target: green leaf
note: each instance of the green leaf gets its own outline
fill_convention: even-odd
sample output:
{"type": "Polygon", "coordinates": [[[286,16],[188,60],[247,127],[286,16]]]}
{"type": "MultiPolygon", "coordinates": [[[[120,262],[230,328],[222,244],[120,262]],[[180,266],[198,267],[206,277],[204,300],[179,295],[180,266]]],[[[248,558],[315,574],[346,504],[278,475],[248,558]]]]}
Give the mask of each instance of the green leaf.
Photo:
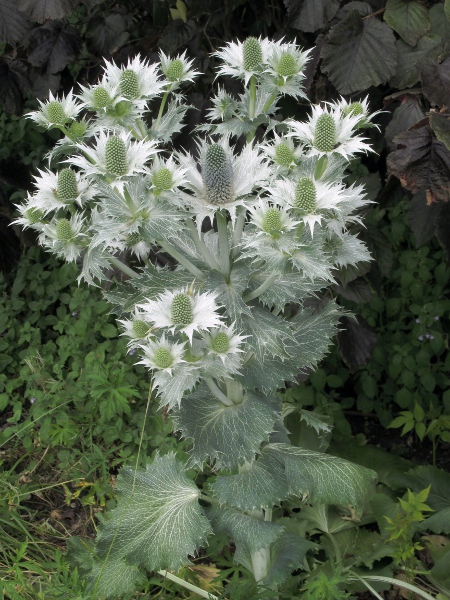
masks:
{"type": "Polygon", "coordinates": [[[345,19],[341,21],[331,30],[328,42],[322,48],[323,70],[328,73],[331,81],[340,93],[347,94],[357,91],[365,90],[372,85],[378,85],[387,81],[395,72],[397,63],[395,37],[389,26],[373,18],[363,20],[357,10],[351,10],[345,19]]]}
{"type": "Polygon", "coordinates": [[[301,420],[305,421],[310,427],[314,428],[317,434],[321,434],[321,432],[331,432],[332,428],[330,421],[330,417],[326,415],[322,415],[306,410],[302,408],[300,415],[301,420]]]}
{"type": "Polygon", "coordinates": [[[112,597],[118,598],[122,598],[124,594],[129,594],[133,592],[137,584],[145,582],[145,578],[140,571],[138,566],[130,563],[121,557],[113,555],[103,560],[95,560],[88,576],[88,593],[95,594],[96,598],[112,597]]]}
{"type": "Polygon", "coordinates": [[[209,460],[215,463],[217,467],[232,468],[245,462],[251,463],[259,449],[262,442],[268,440],[270,434],[274,429],[274,424],[279,418],[277,402],[272,399],[248,390],[242,403],[228,407],[214,397],[204,383],[195,392],[184,399],[179,409],[173,412],[175,430],[180,430],[183,436],[193,440],[193,447],[191,451],[190,464],[202,465],[204,461],[209,460]]]}
{"type": "Polygon", "coordinates": [[[401,36],[404,41],[410,45],[415,46],[418,39],[424,35],[429,29],[431,25],[427,9],[419,0],[388,0],[384,14],[384,19],[389,25],[393,29],[401,36]]]}
{"type": "MultiPolygon", "coordinates": [[[[117,479],[117,507],[108,513],[100,526],[95,552],[104,565],[105,571],[98,570],[101,585],[117,594],[113,584],[107,578],[112,577],[116,569],[120,577],[126,577],[125,563],[142,566],[149,570],[169,569],[176,571],[183,565],[189,563],[188,556],[195,554],[210,532],[210,526],[198,502],[200,493],[196,486],[187,476],[181,464],[177,462],[173,453],[165,456],[157,456],[152,464],[143,469],[136,471],[129,467],[123,467],[117,479]]],[[[91,580],[97,578],[97,572],[93,570],[91,580]]]]}
{"type": "Polygon", "coordinates": [[[287,340],[292,339],[289,325],[284,318],[277,316],[265,309],[255,306],[252,310],[252,319],[244,314],[243,323],[244,326],[243,330],[245,334],[251,336],[246,344],[254,351],[257,360],[264,361],[265,355],[277,356],[281,361],[288,356],[285,349],[287,340]]]}
{"type": "MultiPolygon", "coordinates": [[[[279,310],[283,309],[287,303],[291,302],[300,303],[306,297],[323,288],[325,284],[324,282],[312,282],[306,278],[304,274],[297,272],[279,274],[271,287],[259,297],[260,301],[271,309],[275,307],[279,310]]],[[[255,288],[262,284],[266,277],[254,277],[255,288]]]]}
{"type": "Polygon", "coordinates": [[[316,548],[315,544],[297,535],[290,533],[282,533],[278,539],[274,542],[271,548],[271,562],[267,577],[263,580],[263,584],[270,585],[277,585],[282,583],[290,574],[293,570],[301,568],[304,564],[306,553],[311,549],[316,548]]]}
{"type": "Polygon", "coordinates": [[[196,385],[200,378],[200,372],[196,369],[192,367],[191,363],[186,363],[177,366],[177,370],[173,375],[163,370],[154,372],[153,379],[155,384],[158,388],[158,394],[161,402],[160,407],[166,406],[170,409],[179,406],[184,394],[196,385]]]}
{"type": "Polygon", "coordinates": [[[247,289],[250,273],[249,267],[245,265],[234,265],[231,271],[229,284],[226,282],[224,276],[216,271],[210,271],[204,285],[206,289],[217,292],[219,295],[216,303],[224,305],[226,313],[232,322],[236,322],[238,328],[242,328],[242,315],[252,318],[252,312],[249,306],[245,304],[242,298],[243,292],[247,289]]]}
{"type": "Polygon", "coordinates": [[[277,389],[285,387],[287,381],[293,381],[299,372],[298,362],[293,358],[286,358],[283,362],[277,357],[266,356],[263,361],[255,358],[242,371],[242,377],[237,377],[246,387],[261,390],[266,394],[274,393],[277,389]]]}
{"type": "MultiPolygon", "coordinates": [[[[334,541],[340,547],[342,554],[347,558],[352,560],[352,564],[365,566],[372,570],[374,562],[391,555],[392,550],[392,546],[383,539],[378,532],[373,531],[369,531],[361,527],[354,527],[333,534],[334,541]]],[[[335,556],[335,550],[333,545],[328,537],[324,536],[321,539],[322,546],[324,546],[328,556],[335,556]]]]}
{"type": "Polygon", "coordinates": [[[287,483],[285,478],[283,461],[273,453],[267,452],[263,449],[261,454],[248,471],[234,475],[219,475],[211,486],[213,493],[221,503],[246,511],[268,507],[278,504],[287,497],[287,483]]]}
{"type": "MultiPolygon", "coordinates": [[[[413,47],[399,39],[396,44],[398,53],[398,59],[396,73],[391,79],[391,84],[400,89],[413,86],[420,79],[420,61],[430,56],[434,58],[439,55],[441,48],[441,39],[438,35],[428,34],[422,37],[418,40],[417,45],[413,47]]],[[[403,104],[397,108],[397,111],[403,107],[403,104]]],[[[400,131],[405,131],[406,127],[400,131]]],[[[414,118],[413,114],[410,118],[414,118]]]]}
{"type": "Polygon", "coordinates": [[[431,484],[431,488],[428,498],[428,503],[434,511],[439,511],[450,507],[450,474],[442,470],[432,466],[419,466],[409,470],[410,471],[398,477],[398,488],[403,487],[411,489],[414,493],[422,490],[431,484]]]}
{"type": "Polygon", "coordinates": [[[424,531],[428,530],[436,534],[450,534],[450,506],[448,506],[434,514],[429,517],[421,523],[418,527],[419,531],[424,531]]]}
{"type": "Polygon", "coordinates": [[[234,542],[236,546],[235,560],[252,570],[251,564],[249,555],[269,546],[283,533],[283,527],[275,523],[263,520],[253,517],[232,509],[214,507],[207,509],[207,515],[210,520],[215,533],[227,533],[234,542]]]}
{"type": "Polygon", "coordinates": [[[342,504],[360,508],[376,478],[376,472],[330,455],[281,444],[270,444],[267,448],[284,461],[288,488],[290,494],[307,498],[308,502],[323,504],[342,504]]]}

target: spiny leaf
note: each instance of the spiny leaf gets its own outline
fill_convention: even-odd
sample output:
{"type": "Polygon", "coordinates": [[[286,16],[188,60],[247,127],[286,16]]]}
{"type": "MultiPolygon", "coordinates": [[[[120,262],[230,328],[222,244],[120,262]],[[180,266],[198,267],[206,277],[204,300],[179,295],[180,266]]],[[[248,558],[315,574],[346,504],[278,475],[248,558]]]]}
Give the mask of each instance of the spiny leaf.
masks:
{"type": "Polygon", "coordinates": [[[200,492],[193,482],[188,478],[181,464],[177,462],[173,453],[165,456],[157,456],[152,464],[141,470],[125,467],[121,471],[117,479],[117,507],[109,512],[101,524],[95,551],[102,561],[125,562],[143,566],[149,570],[169,569],[177,571],[182,565],[189,563],[188,556],[195,554],[210,532],[210,526],[198,502],[200,492]]]}
{"type": "Polygon", "coordinates": [[[252,308],[252,319],[244,315],[243,322],[243,329],[246,334],[250,336],[247,343],[255,353],[257,360],[264,361],[265,355],[277,356],[281,361],[288,356],[285,349],[287,339],[292,337],[288,323],[282,318],[276,316],[272,313],[259,307],[252,308]]]}
{"type": "Polygon", "coordinates": [[[250,391],[246,393],[242,403],[228,407],[214,397],[205,384],[201,384],[195,392],[184,399],[179,409],[173,412],[175,430],[180,430],[183,436],[193,440],[193,448],[191,452],[190,464],[197,464],[201,466],[205,460],[215,461],[217,467],[233,468],[245,462],[251,463],[259,450],[262,442],[267,441],[279,416],[276,408],[277,404],[271,399],[250,391]]]}
{"type": "Polygon", "coordinates": [[[417,40],[427,32],[431,25],[429,18],[427,9],[422,3],[417,0],[388,0],[384,14],[384,19],[389,25],[393,29],[403,38],[405,42],[413,46],[417,43],[417,40]]]}
{"type": "Polygon", "coordinates": [[[28,21],[19,11],[16,4],[11,0],[0,0],[0,41],[5,42],[12,43],[23,40],[24,37],[28,29],[28,21]]]}
{"type": "Polygon", "coordinates": [[[250,270],[248,266],[244,265],[234,265],[230,274],[230,282],[226,282],[223,275],[215,271],[210,271],[205,282],[206,289],[213,291],[218,292],[217,303],[224,305],[226,312],[225,314],[230,318],[231,322],[236,322],[238,328],[242,327],[242,316],[245,315],[251,319],[252,317],[252,312],[249,306],[244,303],[242,296],[244,291],[247,287],[250,274],[250,270]]]}
{"type": "Polygon", "coordinates": [[[323,63],[323,70],[328,73],[331,81],[341,94],[349,94],[356,91],[364,90],[372,85],[378,85],[385,82],[395,73],[396,65],[396,56],[395,37],[389,26],[375,19],[362,19],[357,10],[351,10],[345,19],[341,21],[331,30],[329,38],[322,51],[323,63]]]}

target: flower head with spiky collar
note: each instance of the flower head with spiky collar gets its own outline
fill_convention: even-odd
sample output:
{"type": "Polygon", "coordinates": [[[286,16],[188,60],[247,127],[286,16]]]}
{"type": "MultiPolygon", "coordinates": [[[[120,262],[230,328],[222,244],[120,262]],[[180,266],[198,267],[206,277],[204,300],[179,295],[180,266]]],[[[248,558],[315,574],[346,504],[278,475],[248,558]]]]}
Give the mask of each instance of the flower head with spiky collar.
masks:
{"type": "Polygon", "coordinates": [[[145,344],[140,343],[139,348],[144,352],[144,358],[136,364],[141,364],[152,370],[164,371],[171,375],[175,367],[184,362],[183,357],[185,350],[185,344],[173,343],[166,339],[165,333],[159,339],[147,340],[145,344]]]}
{"type": "Polygon", "coordinates": [[[153,329],[150,323],[149,323],[144,320],[145,314],[137,308],[135,308],[132,318],[129,319],[117,320],[123,327],[124,331],[120,334],[129,338],[128,346],[132,348],[136,348],[143,345],[144,342],[154,336],[153,329]]]}
{"type": "Polygon", "coordinates": [[[58,99],[50,92],[49,95],[49,100],[45,102],[39,101],[40,109],[26,114],[26,116],[34,121],[38,124],[49,129],[56,127],[61,127],[65,126],[75,119],[83,106],[78,102],[72,92],[58,99]]]}
{"type": "Polygon", "coordinates": [[[69,218],[56,218],[50,223],[44,225],[39,236],[39,242],[44,246],[48,248],[58,256],[65,259],[68,262],[73,262],[79,257],[86,246],[87,237],[85,231],[86,227],[82,215],[75,215],[69,218]]]}
{"type": "Polygon", "coordinates": [[[96,190],[82,174],[67,166],[55,173],[38,169],[39,175],[34,177],[37,190],[33,195],[33,205],[45,214],[62,208],[66,209],[75,204],[81,207],[95,196],[96,190]]]}
{"type": "Polygon", "coordinates": [[[213,54],[225,63],[218,69],[218,75],[228,75],[242,79],[244,79],[246,85],[252,76],[262,71],[265,67],[271,47],[271,42],[266,38],[262,39],[253,37],[249,37],[243,42],[231,42],[226,46],[213,54]]]}
{"type": "Polygon", "coordinates": [[[309,59],[310,51],[303,51],[294,43],[271,42],[267,60],[267,65],[263,77],[263,87],[271,93],[279,93],[296,97],[306,97],[302,89],[302,84],[305,77],[304,73],[304,69],[309,59]]]}
{"type": "Polygon", "coordinates": [[[160,57],[161,69],[167,81],[165,82],[170,90],[176,89],[182,82],[189,81],[193,81],[196,76],[200,75],[200,72],[192,68],[193,63],[194,61],[186,58],[186,50],[183,54],[179,55],[172,59],[164,54],[164,52],[160,51],[160,57]]]}

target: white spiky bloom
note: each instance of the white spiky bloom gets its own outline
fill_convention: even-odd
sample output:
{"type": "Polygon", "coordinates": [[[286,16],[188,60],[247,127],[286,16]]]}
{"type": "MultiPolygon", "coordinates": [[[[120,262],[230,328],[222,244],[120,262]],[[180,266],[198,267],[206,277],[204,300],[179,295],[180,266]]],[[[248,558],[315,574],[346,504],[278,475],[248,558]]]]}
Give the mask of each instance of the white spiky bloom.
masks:
{"type": "Polygon", "coordinates": [[[343,184],[335,184],[325,183],[316,180],[312,177],[300,177],[295,180],[285,178],[275,181],[270,189],[271,199],[278,203],[284,202],[290,206],[296,219],[308,225],[313,236],[315,224],[321,222],[324,212],[337,209],[340,203],[346,199],[346,192],[343,184]]]}
{"type": "Polygon", "coordinates": [[[174,291],[166,291],[155,300],[150,300],[146,303],[137,305],[145,313],[145,320],[153,323],[155,328],[168,328],[170,332],[178,331],[185,334],[191,342],[194,331],[200,332],[221,324],[220,316],[216,313],[218,307],[215,301],[217,294],[212,292],[194,293],[191,286],[174,291]]]}
{"type": "Polygon", "coordinates": [[[267,38],[255,40],[257,38],[248,38],[243,42],[229,42],[224,48],[212,54],[223,61],[217,72],[218,76],[223,75],[228,75],[242,79],[243,78],[246,86],[252,76],[260,72],[265,68],[271,47],[271,43],[267,38]],[[260,57],[257,57],[253,65],[251,58],[246,60],[245,51],[249,39],[257,41],[259,45],[260,53],[260,57]]]}
{"type": "Polygon", "coordinates": [[[58,256],[65,259],[68,263],[76,260],[87,246],[89,241],[85,231],[86,227],[84,221],[83,216],[79,214],[74,214],[70,219],[62,218],[56,218],[43,227],[39,235],[39,242],[58,256]]]}
{"type": "Polygon", "coordinates": [[[222,121],[230,119],[237,108],[238,102],[229,94],[225,90],[219,86],[217,94],[212,99],[213,107],[207,110],[207,115],[210,121],[222,121]]]}
{"type": "Polygon", "coordinates": [[[138,173],[147,173],[149,169],[146,164],[152,156],[158,152],[155,141],[132,141],[130,134],[122,131],[114,134],[101,131],[94,137],[94,146],[88,146],[82,142],[75,145],[82,153],[71,157],[64,162],[76,165],[84,171],[87,177],[98,175],[109,176],[111,185],[116,185],[125,177],[129,177],[138,173]],[[110,141],[113,137],[115,141],[113,145],[110,141]]]}
{"type": "Polygon", "coordinates": [[[245,145],[240,155],[234,155],[226,137],[215,143],[202,141],[199,145],[200,161],[200,172],[197,167],[197,163],[191,155],[179,153],[177,157],[180,164],[186,171],[186,180],[185,187],[190,193],[181,193],[181,195],[197,215],[197,224],[199,228],[206,217],[212,221],[217,210],[226,209],[230,214],[233,223],[236,216],[236,207],[241,206],[248,208],[255,201],[254,197],[249,197],[253,190],[269,180],[271,172],[265,157],[250,145],[245,145]]]}
{"type": "Polygon", "coordinates": [[[277,239],[285,233],[293,230],[299,224],[300,220],[295,220],[288,210],[290,207],[285,204],[279,203],[283,201],[279,197],[277,202],[269,202],[266,198],[262,199],[260,198],[257,204],[249,209],[250,219],[250,223],[254,225],[257,229],[257,235],[261,236],[265,236],[277,239]]]}
{"type": "Polygon", "coordinates": [[[121,324],[124,330],[121,335],[129,338],[128,346],[132,348],[136,348],[140,346],[154,335],[151,323],[146,323],[144,313],[135,306],[133,317],[129,319],[117,319],[117,322],[121,324]]]}
{"type": "Polygon", "coordinates": [[[229,326],[223,325],[219,327],[211,328],[202,334],[208,354],[216,356],[226,365],[227,360],[245,351],[240,347],[248,336],[236,334],[235,323],[233,324],[229,326]]]}
{"type": "Polygon", "coordinates": [[[202,73],[192,68],[194,60],[190,60],[186,58],[186,51],[174,58],[165,55],[164,52],[160,51],[161,70],[166,78],[166,84],[169,90],[173,90],[177,88],[179,84],[185,81],[193,81],[193,79],[202,73]]]}
{"type": "Polygon", "coordinates": [[[75,171],[69,167],[58,172],[45,171],[38,169],[39,175],[34,177],[37,190],[33,195],[33,206],[42,211],[46,215],[50,212],[63,208],[67,209],[75,203],[81,207],[95,196],[96,190],[88,180],[79,172],[75,171]],[[65,176],[69,176],[69,182],[65,176]]]}
{"type": "Polygon", "coordinates": [[[172,192],[177,188],[183,185],[186,181],[186,169],[181,167],[177,164],[172,156],[165,160],[156,155],[149,169],[149,180],[150,188],[155,196],[177,204],[177,196],[172,192]]]}
{"type": "Polygon", "coordinates": [[[12,225],[19,225],[25,229],[31,228],[37,231],[42,231],[46,223],[44,211],[37,206],[34,201],[34,196],[28,195],[26,203],[14,205],[18,211],[20,216],[11,222],[12,225]]]}
{"type": "Polygon", "coordinates": [[[343,116],[339,106],[318,106],[312,106],[312,113],[310,118],[307,122],[287,121],[290,131],[287,135],[300,140],[305,146],[305,156],[316,156],[331,155],[335,153],[342,155],[346,159],[350,159],[358,152],[369,151],[370,147],[361,136],[355,134],[361,117],[350,115],[343,116]]]}
{"type": "Polygon", "coordinates": [[[183,358],[185,350],[185,343],[181,344],[171,342],[167,340],[164,333],[160,339],[153,340],[149,339],[145,344],[138,345],[145,357],[136,364],[141,364],[152,370],[163,371],[171,375],[175,374],[173,372],[177,365],[185,362],[183,358]]]}
{"type": "Polygon", "coordinates": [[[273,163],[279,174],[286,174],[294,168],[303,155],[303,147],[295,145],[291,137],[279,136],[274,130],[273,134],[274,138],[269,142],[260,145],[260,149],[273,163]]]}
{"type": "Polygon", "coordinates": [[[81,85],[80,84],[81,93],[77,94],[77,97],[84,107],[100,112],[113,108],[117,103],[125,99],[120,93],[120,91],[118,83],[113,84],[107,77],[105,73],[96,85],[86,87],[81,85]]]}
{"type": "Polygon", "coordinates": [[[304,69],[309,59],[310,50],[304,51],[299,48],[296,44],[291,43],[271,42],[267,58],[267,66],[264,73],[263,80],[263,87],[272,93],[280,93],[284,95],[290,95],[294,97],[306,97],[302,89],[302,84],[305,77],[304,73],[304,69]]]}
{"type": "Polygon", "coordinates": [[[67,96],[62,95],[59,99],[50,92],[48,101],[43,102],[39,100],[40,110],[30,112],[25,115],[40,125],[49,129],[56,126],[63,126],[71,121],[75,120],[77,116],[82,108],[81,104],[77,102],[76,98],[71,91],[67,96]]]}
{"type": "Polygon", "coordinates": [[[376,111],[370,114],[369,111],[369,98],[367,95],[365,99],[354,101],[346,101],[342,96],[338,102],[332,102],[326,103],[333,107],[337,106],[341,112],[341,114],[345,116],[349,114],[353,116],[359,117],[360,120],[357,128],[373,127],[380,128],[371,122],[373,118],[384,111],[376,111]]]}
{"type": "Polygon", "coordinates": [[[134,58],[129,60],[126,66],[118,67],[113,61],[109,62],[105,60],[105,71],[106,77],[110,85],[118,89],[122,97],[142,108],[146,106],[148,100],[160,94],[163,90],[165,86],[165,82],[160,79],[158,73],[158,66],[150,63],[138,55],[134,58]]]}

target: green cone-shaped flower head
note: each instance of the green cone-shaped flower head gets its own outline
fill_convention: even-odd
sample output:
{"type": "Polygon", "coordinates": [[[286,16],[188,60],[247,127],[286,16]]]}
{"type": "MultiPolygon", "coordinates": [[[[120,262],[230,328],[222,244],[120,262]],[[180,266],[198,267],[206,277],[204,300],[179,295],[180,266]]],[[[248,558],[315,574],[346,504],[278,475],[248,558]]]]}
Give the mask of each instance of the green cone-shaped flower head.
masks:
{"type": "Polygon", "coordinates": [[[141,320],[138,319],[133,321],[132,329],[133,333],[136,338],[144,338],[147,334],[150,328],[148,324],[145,322],[141,320]]]}
{"type": "Polygon", "coordinates": [[[44,215],[43,211],[34,207],[28,209],[25,213],[26,218],[29,220],[30,224],[34,224],[39,222],[43,219],[44,215]]]}
{"type": "Polygon", "coordinates": [[[284,77],[288,77],[296,75],[298,71],[297,64],[295,58],[291,53],[287,52],[282,52],[281,56],[277,66],[277,70],[278,74],[284,77]]]}
{"type": "Polygon", "coordinates": [[[79,122],[77,121],[73,121],[70,126],[70,130],[71,134],[75,137],[80,137],[84,136],[88,126],[88,123],[84,121],[79,122]]]}
{"type": "Polygon", "coordinates": [[[282,224],[280,212],[275,208],[269,208],[265,214],[262,223],[262,229],[267,233],[274,236],[280,232],[282,228],[282,224]]]}
{"type": "Polygon", "coordinates": [[[219,206],[233,201],[234,197],[233,174],[232,163],[223,147],[219,144],[211,144],[206,151],[202,167],[202,176],[205,187],[207,198],[210,203],[219,206]]]}
{"type": "Polygon", "coordinates": [[[278,165],[286,167],[290,166],[294,159],[294,154],[287,144],[284,142],[280,142],[275,148],[274,160],[278,165]]]}
{"type": "Polygon", "coordinates": [[[161,347],[155,351],[154,355],[153,360],[155,364],[158,368],[163,369],[170,368],[174,361],[174,358],[171,352],[167,348],[161,347]]]}
{"type": "Polygon", "coordinates": [[[120,77],[120,90],[122,95],[126,98],[131,100],[140,97],[140,91],[139,80],[137,74],[132,69],[128,69],[123,71],[120,77]]]}
{"type": "Polygon", "coordinates": [[[230,340],[228,335],[224,332],[220,332],[211,338],[211,346],[214,351],[220,354],[224,354],[227,353],[230,347],[230,340]]]}
{"type": "Polygon", "coordinates": [[[128,170],[127,159],[127,150],[125,142],[119,136],[111,136],[107,141],[105,147],[105,162],[107,171],[118,176],[122,176],[126,174],[128,170]]]}
{"type": "Polygon", "coordinates": [[[353,102],[349,106],[345,107],[344,111],[343,111],[345,116],[349,115],[354,116],[364,115],[364,109],[361,103],[357,102],[353,102]]]}
{"type": "Polygon", "coordinates": [[[73,238],[74,234],[70,224],[69,220],[65,218],[58,219],[56,226],[56,237],[58,241],[69,241],[73,238]]]}
{"type": "Polygon", "coordinates": [[[58,172],[57,187],[57,196],[61,201],[66,202],[75,199],[78,195],[78,191],[76,177],[75,172],[70,168],[65,168],[58,172]]]}
{"type": "Polygon", "coordinates": [[[94,89],[92,99],[93,97],[93,108],[104,108],[109,106],[112,104],[112,100],[107,90],[100,86],[94,89]]]}
{"type": "Polygon", "coordinates": [[[49,103],[46,108],[48,121],[52,123],[59,124],[64,124],[67,119],[63,106],[60,102],[54,100],[49,103]]]}
{"type": "Polygon", "coordinates": [[[246,71],[256,71],[262,62],[263,58],[262,50],[260,42],[254,37],[248,37],[243,44],[243,66],[246,71]]]}
{"type": "Polygon", "coordinates": [[[329,113],[324,113],[318,117],[315,128],[314,137],[314,147],[321,152],[331,152],[334,148],[336,144],[336,126],[333,118],[329,113]]]}
{"type": "Polygon", "coordinates": [[[184,293],[177,293],[173,299],[171,307],[171,313],[172,321],[174,325],[184,326],[192,323],[194,317],[193,310],[192,302],[188,295],[184,293]]]}
{"type": "Polygon", "coordinates": [[[299,209],[300,209],[306,213],[310,213],[315,210],[316,203],[317,193],[314,182],[308,177],[303,177],[298,181],[295,192],[295,197],[294,206],[299,209]]]}
{"type": "Polygon", "coordinates": [[[184,66],[183,62],[179,59],[175,59],[171,61],[169,66],[166,72],[167,79],[172,82],[177,81],[181,79],[184,73],[184,66]]]}
{"type": "Polygon", "coordinates": [[[173,177],[171,171],[167,168],[162,168],[154,174],[152,180],[153,184],[158,191],[170,190],[173,185],[173,177]]]}

